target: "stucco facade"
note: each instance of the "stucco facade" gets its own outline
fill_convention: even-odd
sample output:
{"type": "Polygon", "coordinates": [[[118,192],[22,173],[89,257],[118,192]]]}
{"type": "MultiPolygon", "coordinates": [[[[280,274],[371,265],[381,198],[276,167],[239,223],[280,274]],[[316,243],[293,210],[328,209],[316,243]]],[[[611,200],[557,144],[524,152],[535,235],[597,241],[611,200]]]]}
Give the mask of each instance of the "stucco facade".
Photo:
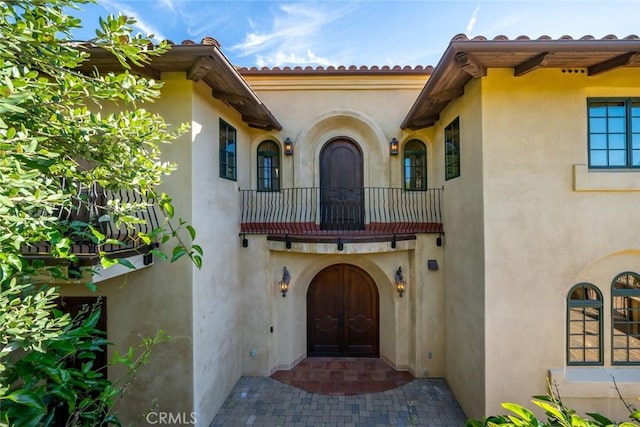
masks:
{"type": "MultiPolygon", "coordinates": [[[[216,66],[198,74],[195,65],[208,48],[224,61],[218,46],[175,46],[176,55],[189,55],[189,65],[172,67],[169,61],[158,67],[164,86],[160,101],[148,107],[163,114],[169,123],[190,122],[191,130],[163,152],[179,169],[163,184],[177,207],[176,215],[192,223],[205,253],[200,271],[185,260],[172,264],[156,260],[154,265],[105,281],[98,290],[108,300],[108,338],[120,347],[132,344],[136,336],[162,329],[175,338],[161,345],[119,409],[124,419],[135,420],[157,397],[159,411],[195,414],[198,425],[208,426],[235,383],[242,375],[267,376],[279,369],[290,369],[311,352],[310,285],[331,266],[353,266],[375,284],[377,335],[373,355],[418,377],[445,377],[469,418],[503,412],[500,402],[528,403],[533,395],[545,394],[548,377],[557,384],[565,402],[580,412],[599,411],[623,420],[627,415],[611,384],[613,374],[623,396],[631,401],[640,395],[640,361],[621,364],[612,360],[613,309],[612,281],[623,272],[640,272],[640,251],[634,226],[640,181],[637,168],[591,168],[589,153],[588,99],[640,99],[640,71],[631,63],[616,69],[613,59],[640,47],[637,37],[623,40],[519,41],[455,38],[436,68],[294,69],[225,69],[236,83],[223,91],[217,87],[216,66]],[[282,204],[282,210],[321,210],[320,202],[285,201],[285,189],[322,188],[326,149],[337,140],[361,157],[362,189],[399,189],[398,193],[385,190],[384,202],[407,210],[421,192],[437,195],[419,209],[438,208],[437,228],[421,229],[386,212],[379,221],[387,232],[374,231],[375,203],[367,198],[362,227],[355,232],[327,229],[317,217],[301,219],[293,214],[289,231],[260,229],[280,222],[269,206],[282,204]],[[580,282],[596,286],[602,293],[600,341],[601,360],[591,363],[569,363],[569,294],[580,282]],[[413,139],[423,143],[427,186],[407,192],[407,175],[414,173],[404,149],[413,139]],[[220,119],[235,130],[235,179],[221,178],[220,119]],[[277,192],[258,191],[265,180],[260,147],[267,140],[277,144],[277,192]],[[459,176],[446,179],[447,129],[456,119],[459,124],[459,176]],[[248,196],[258,200],[250,208],[264,213],[260,220],[245,220],[248,196]],[[399,266],[404,274],[406,292],[400,297],[394,280],[399,266]],[[285,298],[280,289],[284,266],[292,275],[285,298]],[[562,52],[556,64],[542,61],[555,46],[562,52]],[[389,152],[392,138],[399,142],[399,154],[389,152]],[[294,231],[302,223],[312,223],[304,234],[294,231]],[[284,154],[285,141],[292,143],[292,155],[284,154]],[[583,63],[593,51],[595,64],[583,63]]],[[[63,285],[64,296],[88,294],[80,285],[63,285]]]]}

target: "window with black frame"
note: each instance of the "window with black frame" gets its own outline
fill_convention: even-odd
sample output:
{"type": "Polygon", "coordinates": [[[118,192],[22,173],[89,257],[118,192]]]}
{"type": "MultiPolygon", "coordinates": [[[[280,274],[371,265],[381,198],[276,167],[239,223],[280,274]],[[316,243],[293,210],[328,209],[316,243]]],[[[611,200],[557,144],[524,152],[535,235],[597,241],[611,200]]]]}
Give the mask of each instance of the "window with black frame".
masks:
{"type": "Polygon", "coordinates": [[[280,148],[276,142],[268,140],[259,144],[257,151],[257,189],[260,191],[280,191],[280,148]]]}
{"type": "Polygon", "coordinates": [[[603,339],[602,329],[603,321],[602,317],[603,303],[602,295],[599,289],[592,284],[582,283],[574,286],[570,291],[567,300],[567,362],[571,365],[601,365],[603,361],[602,343],[603,339]]]}
{"type": "Polygon", "coordinates": [[[461,172],[460,153],[460,131],[459,118],[455,118],[445,129],[445,180],[453,179],[460,176],[461,172]]]}
{"type": "Polygon", "coordinates": [[[610,98],[606,99],[594,98],[588,100],[588,122],[589,134],[588,147],[590,168],[640,168],[640,99],[624,98],[610,98]]]}
{"type": "Polygon", "coordinates": [[[237,164],[236,154],[237,146],[236,137],[237,139],[236,131],[233,127],[220,118],[219,125],[219,159],[220,177],[235,181],[237,178],[237,174],[236,170],[237,164]]]}
{"type": "Polygon", "coordinates": [[[425,144],[418,140],[414,139],[406,143],[404,147],[404,186],[405,190],[427,190],[427,158],[425,144]]]}
{"type": "Polygon", "coordinates": [[[640,275],[632,272],[626,272],[616,276],[612,284],[612,310],[611,314],[612,318],[612,364],[640,364],[640,275]]]}

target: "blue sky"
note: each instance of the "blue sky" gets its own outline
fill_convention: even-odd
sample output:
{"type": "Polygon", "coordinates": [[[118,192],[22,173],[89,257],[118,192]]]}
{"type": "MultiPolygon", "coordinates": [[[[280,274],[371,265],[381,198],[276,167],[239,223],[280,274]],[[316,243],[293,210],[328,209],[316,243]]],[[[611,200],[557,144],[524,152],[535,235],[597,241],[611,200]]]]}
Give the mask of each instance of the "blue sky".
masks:
{"type": "Polygon", "coordinates": [[[85,29],[76,35],[83,40],[91,38],[99,16],[121,12],[138,20],[136,31],[179,43],[186,39],[198,42],[205,36],[211,36],[219,41],[225,54],[233,64],[240,66],[267,66],[390,65],[436,65],[452,37],[459,33],[490,38],[501,34],[513,38],[524,34],[534,39],[545,34],[555,39],[567,34],[577,39],[587,34],[600,38],[611,33],[621,38],[631,34],[640,35],[640,0],[536,0],[505,0],[501,1],[467,0],[438,1],[434,0],[357,0],[351,1],[329,0],[303,1],[231,0],[216,1],[197,0],[99,0],[97,5],[84,6],[82,11],[74,13],[83,18],[85,29]]]}

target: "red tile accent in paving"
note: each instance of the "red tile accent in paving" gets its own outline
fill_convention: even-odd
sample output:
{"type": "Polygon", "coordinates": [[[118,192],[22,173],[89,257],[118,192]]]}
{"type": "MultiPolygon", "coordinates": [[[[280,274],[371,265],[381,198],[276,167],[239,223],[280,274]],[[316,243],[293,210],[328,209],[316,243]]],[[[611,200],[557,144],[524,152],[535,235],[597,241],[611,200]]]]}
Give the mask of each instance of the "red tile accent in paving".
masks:
{"type": "Polygon", "coordinates": [[[413,375],[406,371],[397,371],[380,359],[362,358],[326,357],[312,357],[305,359],[292,369],[287,371],[280,370],[273,373],[271,378],[304,390],[308,392],[330,395],[351,395],[386,391],[403,385],[413,380],[413,375]]]}

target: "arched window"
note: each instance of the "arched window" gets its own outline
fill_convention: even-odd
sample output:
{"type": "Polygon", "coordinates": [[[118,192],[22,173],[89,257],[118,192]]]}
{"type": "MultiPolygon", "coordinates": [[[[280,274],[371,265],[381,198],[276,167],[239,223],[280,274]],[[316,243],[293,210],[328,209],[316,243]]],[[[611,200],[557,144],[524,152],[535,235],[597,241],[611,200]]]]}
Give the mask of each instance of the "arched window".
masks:
{"type": "Polygon", "coordinates": [[[427,190],[426,146],[421,141],[414,139],[406,143],[404,147],[404,188],[407,190],[427,190]]]}
{"type": "Polygon", "coordinates": [[[570,291],[567,298],[567,361],[569,365],[584,364],[599,365],[603,363],[602,315],[603,303],[601,292],[593,285],[586,283],[581,283],[573,287],[570,291]]]}
{"type": "Polygon", "coordinates": [[[640,364],[640,275],[630,272],[626,272],[616,276],[612,284],[612,364],[640,364]]]}
{"type": "Polygon", "coordinates": [[[273,141],[264,141],[259,144],[257,151],[257,189],[260,191],[280,191],[280,150],[278,144],[273,141]]]}

